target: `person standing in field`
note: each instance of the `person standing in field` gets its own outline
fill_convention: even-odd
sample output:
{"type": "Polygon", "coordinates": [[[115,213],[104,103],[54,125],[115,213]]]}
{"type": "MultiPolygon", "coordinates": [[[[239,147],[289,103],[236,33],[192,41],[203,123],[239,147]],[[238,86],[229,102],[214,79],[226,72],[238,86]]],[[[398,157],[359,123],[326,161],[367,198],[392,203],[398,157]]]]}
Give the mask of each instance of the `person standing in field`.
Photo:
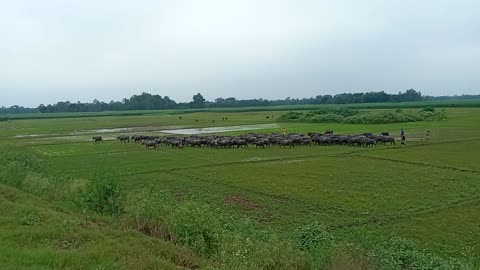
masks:
{"type": "Polygon", "coordinates": [[[401,132],[401,145],[405,145],[405,139],[406,141],[405,132],[403,128],[402,127],[401,132]]]}
{"type": "Polygon", "coordinates": [[[286,128],[283,128],[283,135],[286,136],[286,128]]]}
{"type": "Polygon", "coordinates": [[[430,130],[427,130],[426,135],[426,141],[429,142],[430,142],[430,138],[431,134],[430,130]]]}

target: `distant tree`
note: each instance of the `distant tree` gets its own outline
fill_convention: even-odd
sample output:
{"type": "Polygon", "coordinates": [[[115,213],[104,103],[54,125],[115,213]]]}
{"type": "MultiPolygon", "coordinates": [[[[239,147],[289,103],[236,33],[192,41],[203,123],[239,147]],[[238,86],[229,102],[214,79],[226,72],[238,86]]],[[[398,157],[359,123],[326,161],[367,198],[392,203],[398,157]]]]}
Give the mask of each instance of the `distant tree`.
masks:
{"type": "Polygon", "coordinates": [[[193,96],[193,106],[197,108],[200,108],[205,106],[205,98],[199,93],[197,93],[197,94],[193,96]]]}
{"type": "Polygon", "coordinates": [[[413,89],[409,89],[403,93],[399,92],[397,95],[393,95],[391,96],[391,100],[395,102],[402,102],[417,101],[421,101],[422,99],[422,97],[421,92],[419,92],[413,89]]]}
{"type": "Polygon", "coordinates": [[[333,102],[333,97],[330,95],[325,95],[321,97],[321,104],[329,104],[333,102]]]}
{"type": "MultiPolygon", "coordinates": [[[[8,107],[0,107],[0,114],[11,114],[30,113],[34,113],[39,112],[38,109],[39,108],[26,108],[21,106],[15,105],[14,106],[8,107]]],[[[4,118],[2,119],[7,119],[5,118],[4,118]]]]}
{"type": "Polygon", "coordinates": [[[47,108],[46,107],[44,104],[40,104],[38,107],[38,109],[41,113],[45,113],[47,108]]]}
{"type": "Polygon", "coordinates": [[[224,104],[225,103],[225,99],[221,97],[217,98],[214,100],[214,103],[219,104],[217,105],[224,104]]]}

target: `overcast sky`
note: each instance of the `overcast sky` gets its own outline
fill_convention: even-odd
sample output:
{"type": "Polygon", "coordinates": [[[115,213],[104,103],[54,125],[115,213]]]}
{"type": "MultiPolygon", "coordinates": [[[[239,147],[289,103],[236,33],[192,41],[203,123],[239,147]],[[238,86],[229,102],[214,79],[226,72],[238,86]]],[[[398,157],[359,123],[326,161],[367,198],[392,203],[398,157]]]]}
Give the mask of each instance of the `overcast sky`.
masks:
{"type": "Polygon", "coordinates": [[[430,95],[480,93],[480,1],[406,0],[324,0],[237,0],[173,0],[169,1],[73,0],[0,0],[0,106],[20,105],[33,106],[65,100],[73,101],[118,100],[144,91],[168,96],[178,101],[189,101],[194,93],[200,92],[209,100],[219,97],[256,98],[269,98],[302,97],[343,92],[378,91],[396,92],[414,88],[430,95]]]}

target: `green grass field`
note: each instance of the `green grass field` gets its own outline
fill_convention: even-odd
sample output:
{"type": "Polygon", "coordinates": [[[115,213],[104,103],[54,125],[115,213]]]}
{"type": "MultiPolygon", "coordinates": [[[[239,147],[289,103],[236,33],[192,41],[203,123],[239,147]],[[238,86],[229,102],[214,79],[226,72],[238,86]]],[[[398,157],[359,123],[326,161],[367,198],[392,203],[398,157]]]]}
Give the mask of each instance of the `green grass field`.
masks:
{"type": "MultiPolygon", "coordinates": [[[[87,141],[101,129],[132,128],[128,130],[112,130],[102,134],[109,139],[121,134],[161,134],[166,129],[274,123],[285,110],[255,110],[250,108],[243,110],[171,113],[167,111],[140,115],[114,115],[35,119],[19,119],[0,122],[0,148],[3,156],[0,177],[0,269],[173,269],[177,268],[270,269],[388,269],[371,260],[361,264],[368,251],[358,253],[342,249],[344,243],[357,244],[366,250],[396,237],[413,240],[417,250],[446,259],[463,261],[468,267],[447,269],[480,269],[480,108],[446,108],[447,120],[381,125],[278,123],[279,127],[252,131],[263,133],[279,132],[285,127],[288,132],[321,132],[331,128],[337,133],[352,133],[388,131],[397,136],[401,127],[407,131],[407,146],[379,145],[369,149],[349,146],[309,146],[289,148],[246,149],[170,148],[164,146],[150,151],[138,144],[108,141],[98,144],[87,141]],[[102,215],[81,207],[76,199],[84,186],[106,176],[117,184],[122,193],[123,212],[116,216],[102,215]],[[338,243],[325,252],[319,247],[307,251],[296,248],[297,230],[315,222],[319,223],[338,243]],[[156,222],[174,231],[167,233],[153,233],[149,222],[156,222]],[[140,228],[130,222],[140,217],[149,221],[140,228]],[[193,235],[203,235],[200,242],[181,235],[187,231],[193,235]],[[170,195],[173,199],[150,198],[146,193],[170,195]],[[426,130],[432,130],[432,140],[428,144],[423,140],[426,130]],[[218,239],[213,247],[206,244],[210,238],[218,239]],[[205,237],[216,227],[221,233],[205,237]],[[176,240],[165,238],[165,234],[176,235],[176,240]],[[140,207],[139,198],[146,198],[146,203],[140,207]],[[265,258],[279,258],[275,264],[265,258]]],[[[224,133],[241,134],[249,131],[224,133]]],[[[394,107],[377,107],[383,110],[394,107]]]]}

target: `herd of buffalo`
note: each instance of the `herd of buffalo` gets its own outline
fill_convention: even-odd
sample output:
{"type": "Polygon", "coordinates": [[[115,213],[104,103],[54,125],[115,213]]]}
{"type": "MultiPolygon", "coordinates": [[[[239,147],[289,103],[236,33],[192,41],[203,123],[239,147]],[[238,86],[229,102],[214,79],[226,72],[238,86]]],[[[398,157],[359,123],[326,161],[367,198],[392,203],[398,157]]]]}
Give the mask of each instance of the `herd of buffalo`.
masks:
{"type": "MultiPolygon", "coordinates": [[[[136,143],[140,143],[147,148],[155,148],[162,145],[169,146],[176,148],[182,148],[187,146],[194,147],[229,148],[248,148],[250,144],[258,148],[264,148],[276,145],[283,147],[291,147],[316,144],[319,145],[347,145],[369,147],[375,146],[380,143],[383,144],[395,144],[395,139],[387,131],[377,135],[370,133],[365,133],[353,135],[341,135],[333,134],[333,130],[328,130],[324,133],[311,132],[307,134],[293,133],[287,134],[273,133],[269,135],[265,134],[256,134],[252,133],[235,136],[220,136],[216,135],[210,136],[200,136],[196,135],[188,136],[152,136],[146,135],[118,136],[117,140],[124,143],[132,141],[136,143]]],[[[102,142],[102,136],[96,136],[92,138],[95,142],[102,142]]]]}

